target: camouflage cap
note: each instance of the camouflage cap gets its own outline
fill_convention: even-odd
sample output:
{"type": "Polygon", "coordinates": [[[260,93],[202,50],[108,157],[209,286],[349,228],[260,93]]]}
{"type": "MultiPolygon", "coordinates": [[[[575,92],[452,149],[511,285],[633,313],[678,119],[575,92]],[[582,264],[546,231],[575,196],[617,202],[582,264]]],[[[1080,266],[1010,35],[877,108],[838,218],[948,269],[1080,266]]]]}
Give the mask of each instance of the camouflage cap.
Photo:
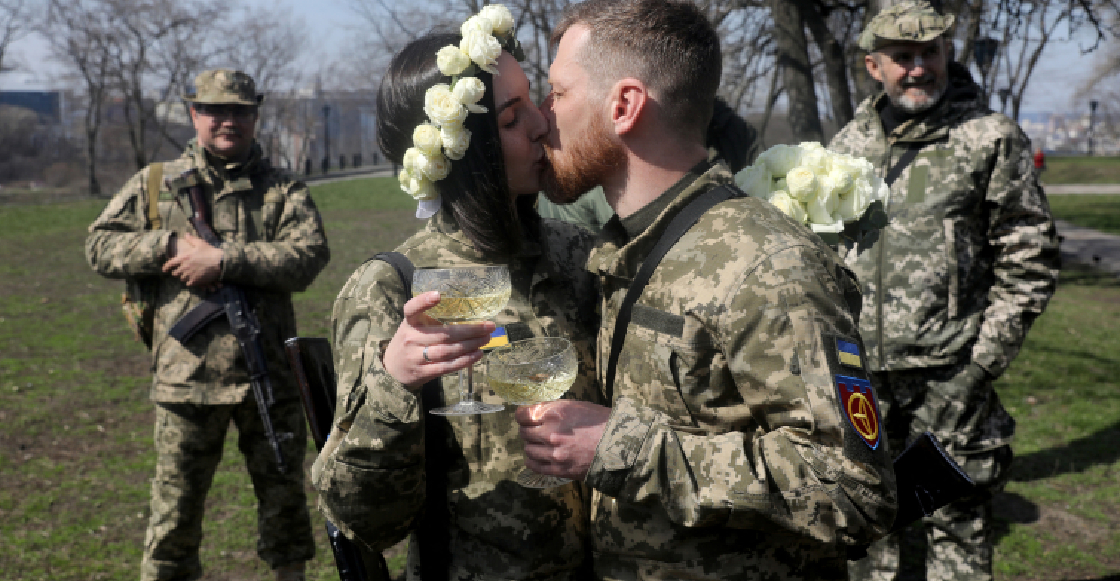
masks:
{"type": "Polygon", "coordinates": [[[926,0],[905,0],[888,7],[875,16],[861,34],[858,40],[858,46],[869,52],[874,51],[894,42],[924,42],[932,40],[943,34],[953,26],[954,16],[950,14],[942,14],[926,0]]]}
{"type": "Polygon", "coordinates": [[[227,69],[217,69],[200,72],[195,78],[193,90],[185,91],[182,96],[185,101],[208,104],[228,104],[259,105],[263,100],[263,95],[256,93],[255,84],[252,78],[244,72],[227,69]]]}

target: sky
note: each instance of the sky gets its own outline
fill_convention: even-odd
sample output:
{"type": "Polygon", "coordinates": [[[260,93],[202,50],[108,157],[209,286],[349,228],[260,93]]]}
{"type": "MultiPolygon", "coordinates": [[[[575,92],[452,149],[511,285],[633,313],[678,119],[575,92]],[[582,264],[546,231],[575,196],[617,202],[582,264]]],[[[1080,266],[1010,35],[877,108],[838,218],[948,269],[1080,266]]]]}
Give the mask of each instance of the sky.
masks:
{"type": "MultiPolygon", "coordinates": [[[[1088,99],[1074,99],[1075,92],[1091,73],[1094,54],[1082,56],[1078,41],[1056,43],[1048,48],[1036,69],[1021,108],[1024,113],[1088,111],[1088,99]]],[[[344,0],[241,0],[246,3],[295,12],[298,19],[305,21],[312,42],[310,49],[315,60],[331,60],[343,51],[346,40],[351,34],[347,23],[354,21],[344,0]]],[[[10,47],[10,53],[24,63],[44,63],[34,72],[22,71],[0,75],[0,90],[40,90],[59,87],[52,77],[57,75],[57,68],[50,66],[45,41],[34,36],[21,40],[10,47]]],[[[998,103],[993,98],[993,107],[998,108],[998,103]]]]}

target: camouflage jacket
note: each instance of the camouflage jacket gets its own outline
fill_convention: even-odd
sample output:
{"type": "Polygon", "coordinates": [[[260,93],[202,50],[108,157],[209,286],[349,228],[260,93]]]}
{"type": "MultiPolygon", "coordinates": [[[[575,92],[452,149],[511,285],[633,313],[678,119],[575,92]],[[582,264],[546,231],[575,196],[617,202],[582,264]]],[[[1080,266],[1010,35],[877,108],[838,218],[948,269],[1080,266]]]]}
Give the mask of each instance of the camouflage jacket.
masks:
{"type": "MultiPolygon", "coordinates": [[[[290,294],[307,288],[330,259],[323,223],[306,186],[270,167],[255,144],[249,161],[227,167],[208,162],[208,156],[193,140],[179,159],[164,163],[163,176],[173,179],[194,166],[200,169],[205,185],[205,193],[212,210],[211,227],[223,241],[222,282],[239,285],[246,290],[263,330],[262,341],[276,398],[298,398],[298,389],[287,363],[282,341],[296,335],[296,322],[290,294]]],[[[197,234],[188,221],[190,205],[186,192],[171,192],[166,182],[161,186],[158,203],[162,224],[160,229],[150,229],[147,216],[149,166],[129,179],[90,227],[86,243],[86,258],[95,271],[108,278],[145,277],[157,290],[152,357],[153,374],[152,400],[167,403],[226,404],[242,401],[251,388],[239,345],[223,316],[211,322],[184,345],[168,335],[169,328],[205,298],[203,293],[162,272],[168,240],[172,232],[197,234]]]]}
{"type": "Polygon", "coordinates": [[[854,118],[830,141],[830,150],[866,157],[885,175],[908,148],[920,148],[919,154],[894,183],[885,206],[889,219],[888,226],[847,251],[845,258],[862,283],[865,304],[859,321],[873,370],[897,370],[972,361],[998,377],[1016,356],[1029,328],[1055,291],[1060,258],[1054,223],[1033,164],[1029,139],[1014,121],[981,105],[978,89],[965,69],[951,64],[948,94],[929,112],[898,126],[890,136],[885,135],[879,112],[888,100],[884,92],[861,103],[854,118]]]}
{"type": "MultiPolygon", "coordinates": [[[[406,297],[396,272],[385,261],[367,261],[348,279],[335,302],[332,319],[339,397],[334,431],[311,471],[324,514],[351,538],[357,538],[373,550],[385,550],[407,536],[425,507],[425,421],[435,417],[425,412],[418,394],[395,380],[382,366],[381,351],[398,329],[406,297]]],[[[451,579],[576,579],[577,569],[586,563],[588,493],[578,482],[542,491],[516,485],[514,477],[525,466],[513,405],[498,413],[450,418],[454,441],[442,443],[449,449],[447,502],[451,521],[451,579]]],[[[572,340],[581,356],[580,376],[570,390],[576,398],[600,402],[594,371],[594,340],[597,324],[595,279],[583,269],[592,242],[589,232],[555,220],[540,220],[539,236],[528,236],[521,251],[509,264],[513,289],[508,305],[493,321],[506,330],[510,341],[536,336],[563,336],[572,340]]],[[[440,211],[418,232],[397,249],[419,267],[461,267],[503,263],[477,252],[446,213],[440,211]]],[[[502,402],[486,386],[483,362],[474,369],[475,391],[484,402],[502,402]]],[[[444,400],[449,403],[459,400],[458,375],[442,378],[444,400]]],[[[409,557],[408,579],[417,579],[418,554],[414,550],[409,557]]]]}
{"type": "MultiPolygon", "coordinates": [[[[723,202],[707,212],[666,254],[634,307],[614,382],[613,410],[585,482],[596,490],[592,522],[596,576],[607,579],[757,579],[761,575],[787,579],[847,579],[845,547],[872,542],[891,525],[895,511],[894,475],[868,377],[860,359],[860,341],[852,309],[859,309],[859,290],[833,251],[807,230],[764,201],[743,196],[723,202]]],[[[599,370],[604,370],[620,303],[637,269],[670,221],[691,200],[719,184],[732,182],[730,171],[721,162],[700,176],[688,175],[690,182],[648,229],[628,242],[617,217],[608,222],[587,264],[599,277],[604,292],[599,346],[599,370]]]]}

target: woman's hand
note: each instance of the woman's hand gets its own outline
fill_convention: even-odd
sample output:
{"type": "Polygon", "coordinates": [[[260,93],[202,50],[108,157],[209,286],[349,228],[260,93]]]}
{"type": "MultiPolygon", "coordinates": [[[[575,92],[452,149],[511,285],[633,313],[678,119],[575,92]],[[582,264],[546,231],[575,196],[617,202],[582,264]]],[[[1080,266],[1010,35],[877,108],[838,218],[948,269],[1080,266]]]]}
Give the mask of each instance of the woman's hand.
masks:
{"type": "Polygon", "coordinates": [[[483,352],[479,349],[488,342],[497,324],[489,321],[448,325],[444,325],[427,315],[426,311],[440,302],[439,291],[431,291],[412,298],[404,306],[404,319],[383,354],[383,366],[395,379],[411,389],[417,388],[430,380],[471,366],[482,358],[483,352]]]}

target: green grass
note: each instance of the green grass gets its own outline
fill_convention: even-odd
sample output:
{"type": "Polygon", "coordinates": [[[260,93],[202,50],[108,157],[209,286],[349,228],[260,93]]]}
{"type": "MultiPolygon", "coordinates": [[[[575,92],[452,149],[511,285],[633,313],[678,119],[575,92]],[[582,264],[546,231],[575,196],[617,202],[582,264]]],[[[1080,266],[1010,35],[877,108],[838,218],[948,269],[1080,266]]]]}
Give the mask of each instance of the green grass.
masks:
{"type": "Polygon", "coordinates": [[[1048,196],[1048,200],[1055,218],[1065,220],[1075,225],[1098,230],[1120,236],[1120,195],[1102,194],[1062,194],[1048,196]]]}
{"type": "MultiPolygon", "coordinates": [[[[81,251],[87,227],[105,202],[78,202],[54,205],[0,207],[0,547],[0,579],[124,579],[136,577],[148,512],[148,480],[155,470],[152,449],[152,405],[148,400],[148,352],[129,335],[118,307],[122,283],[99,278],[86,265],[81,251]]],[[[1015,475],[996,505],[1001,524],[997,549],[997,580],[1099,579],[1120,572],[1120,381],[1115,376],[1120,357],[1120,287],[1114,277],[1068,268],[1051,305],[1035,324],[1018,359],[996,385],[1005,404],[1018,420],[1015,475]]],[[[332,261],[308,291],[294,297],[302,335],[327,336],[332,299],[351,272],[375,252],[390,249],[421,226],[412,216],[413,204],[389,177],[316,185],[312,191],[324,219],[332,251],[332,261]]],[[[255,555],[255,501],[232,430],[209,498],[202,557],[208,579],[270,579],[267,569],[255,555]]],[[[319,514],[312,511],[319,555],[310,563],[310,579],[338,579],[319,514]]],[[[399,569],[404,559],[398,552],[391,563],[399,569]]]]}
{"type": "Polygon", "coordinates": [[[1046,168],[1042,175],[1043,182],[1047,184],[1111,184],[1120,183],[1120,157],[1062,157],[1050,155],[1046,160],[1046,168]]]}

